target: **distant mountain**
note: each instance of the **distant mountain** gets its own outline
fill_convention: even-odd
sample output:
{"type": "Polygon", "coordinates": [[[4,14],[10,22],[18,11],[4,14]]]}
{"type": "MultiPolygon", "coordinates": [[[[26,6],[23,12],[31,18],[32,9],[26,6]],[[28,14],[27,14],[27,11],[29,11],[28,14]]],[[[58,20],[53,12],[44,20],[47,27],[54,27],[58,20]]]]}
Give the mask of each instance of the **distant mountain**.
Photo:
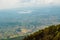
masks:
{"type": "Polygon", "coordinates": [[[47,27],[44,29],[38,31],[25,37],[24,40],[60,40],[60,24],[58,25],[54,25],[47,27]]]}

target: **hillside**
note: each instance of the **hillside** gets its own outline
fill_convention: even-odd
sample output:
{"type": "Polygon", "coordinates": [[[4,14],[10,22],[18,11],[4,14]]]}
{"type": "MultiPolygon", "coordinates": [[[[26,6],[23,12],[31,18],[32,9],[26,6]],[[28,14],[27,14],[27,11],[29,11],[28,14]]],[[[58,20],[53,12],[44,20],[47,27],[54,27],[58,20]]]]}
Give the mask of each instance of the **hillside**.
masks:
{"type": "Polygon", "coordinates": [[[20,36],[12,38],[9,38],[9,37],[6,39],[0,39],[1,40],[60,40],[60,24],[58,25],[54,25],[47,27],[46,28],[33,33],[27,36],[20,36]]]}
{"type": "Polygon", "coordinates": [[[60,40],[60,24],[58,25],[53,25],[46,28],[38,31],[32,34],[31,34],[24,38],[24,40],[60,40]]]}

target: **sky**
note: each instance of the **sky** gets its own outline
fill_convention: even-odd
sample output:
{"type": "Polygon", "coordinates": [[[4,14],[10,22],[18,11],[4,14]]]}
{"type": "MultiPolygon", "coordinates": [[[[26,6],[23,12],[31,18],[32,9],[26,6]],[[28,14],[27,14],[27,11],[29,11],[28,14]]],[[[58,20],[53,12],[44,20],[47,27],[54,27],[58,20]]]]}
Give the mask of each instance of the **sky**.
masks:
{"type": "Polygon", "coordinates": [[[0,9],[9,9],[22,7],[30,7],[41,6],[54,5],[59,5],[60,4],[60,0],[0,0],[0,9]]]}

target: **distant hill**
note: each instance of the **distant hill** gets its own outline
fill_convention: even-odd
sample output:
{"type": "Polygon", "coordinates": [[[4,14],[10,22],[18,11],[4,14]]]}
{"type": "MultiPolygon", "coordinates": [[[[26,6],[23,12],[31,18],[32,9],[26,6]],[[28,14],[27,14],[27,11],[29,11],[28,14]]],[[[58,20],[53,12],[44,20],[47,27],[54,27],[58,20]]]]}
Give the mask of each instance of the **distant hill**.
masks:
{"type": "Polygon", "coordinates": [[[53,25],[46,28],[38,31],[32,34],[31,34],[24,38],[24,40],[60,40],[60,24],[58,25],[53,25]]]}

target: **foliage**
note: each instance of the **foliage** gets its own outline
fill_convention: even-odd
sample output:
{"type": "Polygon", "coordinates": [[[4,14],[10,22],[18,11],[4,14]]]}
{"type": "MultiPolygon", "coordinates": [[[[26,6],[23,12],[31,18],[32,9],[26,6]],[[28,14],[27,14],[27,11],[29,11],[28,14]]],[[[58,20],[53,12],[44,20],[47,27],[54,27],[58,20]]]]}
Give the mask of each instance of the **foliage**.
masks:
{"type": "Polygon", "coordinates": [[[24,38],[24,40],[60,40],[60,23],[59,25],[55,25],[49,26],[49,27],[38,31],[32,34],[31,34],[24,38]]]}

